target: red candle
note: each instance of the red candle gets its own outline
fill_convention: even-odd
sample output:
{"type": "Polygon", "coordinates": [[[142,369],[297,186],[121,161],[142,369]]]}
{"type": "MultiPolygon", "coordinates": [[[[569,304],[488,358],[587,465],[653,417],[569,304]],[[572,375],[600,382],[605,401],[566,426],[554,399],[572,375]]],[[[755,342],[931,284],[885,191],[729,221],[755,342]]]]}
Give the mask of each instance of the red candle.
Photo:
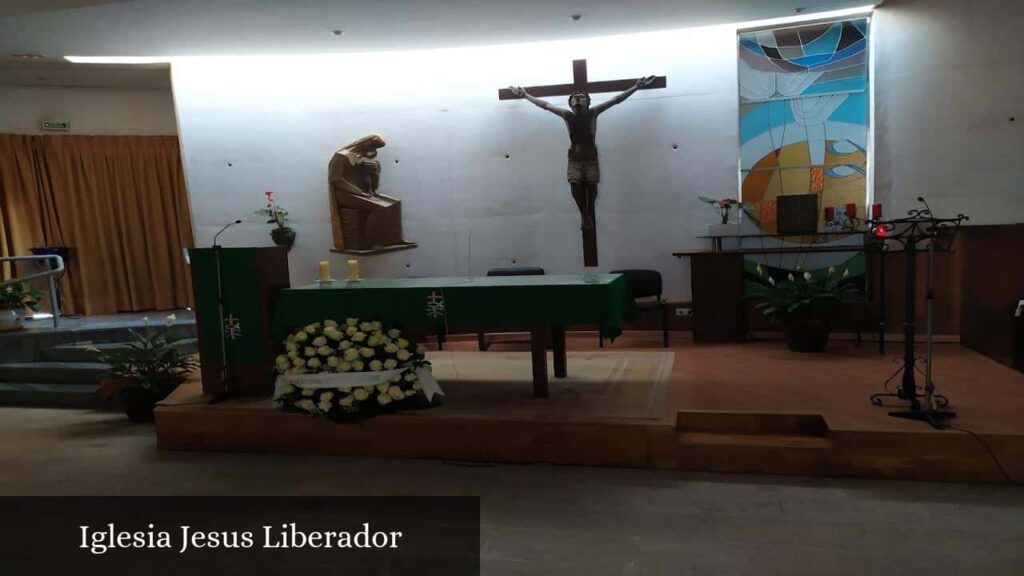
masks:
{"type": "Polygon", "coordinates": [[[835,217],[835,207],[831,206],[824,207],[824,218],[825,222],[830,222],[834,221],[835,217]]]}
{"type": "Polygon", "coordinates": [[[845,213],[847,217],[851,218],[855,218],[857,213],[856,207],[856,203],[847,203],[845,207],[845,213]]]}
{"type": "Polygon", "coordinates": [[[874,203],[872,206],[872,219],[877,220],[882,217],[882,205],[879,203],[874,203]]]}

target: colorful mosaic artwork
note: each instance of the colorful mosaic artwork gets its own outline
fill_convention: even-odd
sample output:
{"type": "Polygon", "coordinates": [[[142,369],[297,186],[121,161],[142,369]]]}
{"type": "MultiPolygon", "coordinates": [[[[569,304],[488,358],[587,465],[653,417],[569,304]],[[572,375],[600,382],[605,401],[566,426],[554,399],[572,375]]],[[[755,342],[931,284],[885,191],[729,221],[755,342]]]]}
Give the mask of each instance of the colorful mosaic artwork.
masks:
{"type": "Polygon", "coordinates": [[[742,200],[748,204],[747,213],[757,221],[764,232],[775,233],[776,197],[788,194],[818,194],[821,206],[842,206],[855,202],[861,217],[867,201],[868,109],[868,18],[853,20],[743,33],[739,35],[740,121],[742,200]]]}

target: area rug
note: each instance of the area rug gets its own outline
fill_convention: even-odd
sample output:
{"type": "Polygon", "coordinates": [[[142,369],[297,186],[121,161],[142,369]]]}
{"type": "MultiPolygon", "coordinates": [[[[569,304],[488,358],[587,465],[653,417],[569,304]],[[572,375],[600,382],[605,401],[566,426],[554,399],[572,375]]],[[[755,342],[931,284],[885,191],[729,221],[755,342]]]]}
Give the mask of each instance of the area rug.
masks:
{"type": "Polygon", "coordinates": [[[568,377],[554,379],[551,355],[547,355],[550,398],[538,399],[532,397],[532,369],[530,352],[457,352],[440,351],[427,353],[434,373],[446,393],[445,405],[427,412],[448,415],[494,416],[498,417],[658,419],[663,417],[665,398],[674,360],[673,352],[620,351],[567,352],[568,377]]]}

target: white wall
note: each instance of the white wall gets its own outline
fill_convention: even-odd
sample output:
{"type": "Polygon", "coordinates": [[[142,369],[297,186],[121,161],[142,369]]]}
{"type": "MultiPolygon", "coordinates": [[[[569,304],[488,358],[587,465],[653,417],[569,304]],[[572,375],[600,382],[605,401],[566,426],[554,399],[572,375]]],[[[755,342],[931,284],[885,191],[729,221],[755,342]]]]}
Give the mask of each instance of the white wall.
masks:
{"type": "MultiPolygon", "coordinates": [[[[588,57],[591,80],[667,74],[669,89],[643,92],[602,116],[598,135],[603,179],[597,208],[601,270],[625,267],[656,268],[665,275],[668,298],[687,298],[690,292],[687,264],[672,257],[671,251],[705,246],[697,237],[715,217],[695,197],[736,194],[738,157],[735,30],[728,26],[636,36],[473,50],[298,58],[180,59],[172,67],[197,242],[205,245],[224,222],[246,216],[246,223],[221,237],[228,245],[269,245],[268,228],[251,215],[269,188],[291,212],[300,237],[291,255],[293,284],[309,282],[319,259],[330,259],[339,272],[345,256],[328,254],[331,244],[326,168],[334,149],[373,131],[384,135],[382,191],[404,199],[406,236],[420,243],[419,249],[361,259],[365,274],[398,276],[482,274],[490,267],[537,264],[554,273],[583,270],[578,215],[565,181],[566,131],[558,119],[521,101],[497,101],[496,89],[512,83],[528,85],[568,82],[573,58],[588,57]],[[472,232],[472,262],[467,263],[467,239],[472,232]]],[[[888,0],[876,11],[873,23],[875,71],[875,194],[890,216],[904,212],[923,194],[938,214],[968,213],[973,225],[1024,221],[1021,183],[1024,179],[1024,36],[1016,29],[1024,8],[1013,0],[888,0]]]]}
{"type": "MultiPolygon", "coordinates": [[[[137,89],[0,86],[0,133],[43,134],[40,123],[45,120],[70,121],[70,134],[113,135],[172,135],[177,133],[173,99],[170,89],[137,89]]],[[[54,134],[61,132],[44,132],[54,134]]]]}
{"type": "Polygon", "coordinates": [[[587,57],[591,81],[666,74],[669,88],[642,92],[601,116],[598,133],[602,178],[597,208],[601,270],[628,267],[662,270],[669,297],[685,297],[690,292],[685,263],[671,256],[672,251],[704,245],[696,239],[716,217],[696,196],[735,195],[737,184],[737,99],[736,44],[734,28],[718,27],[638,36],[499,48],[346,56],[175,59],[172,72],[197,243],[204,246],[224,223],[243,217],[247,222],[220,237],[223,245],[270,245],[269,228],[251,213],[261,207],[263,190],[274,190],[291,215],[299,237],[290,257],[293,284],[310,282],[320,259],[330,259],[339,274],[346,256],[328,253],[332,246],[326,168],[334,150],[369,133],[384,135],[382,191],[403,199],[405,236],[419,243],[418,249],[361,258],[365,276],[479,275],[497,266],[540,265],[553,274],[583,271],[579,216],[565,180],[567,133],[561,119],[522,101],[498,101],[497,89],[511,84],[532,85],[570,82],[572,59],[587,57]]]}
{"type": "Polygon", "coordinates": [[[1004,224],[1024,221],[1024,48],[1020,25],[1024,20],[1024,3],[1017,0],[887,0],[876,12],[873,27],[875,45],[876,137],[875,146],[876,162],[875,185],[877,199],[892,208],[888,215],[900,214],[915,204],[915,197],[923,195],[938,215],[969,214],[971,224],[1004,224]]]}

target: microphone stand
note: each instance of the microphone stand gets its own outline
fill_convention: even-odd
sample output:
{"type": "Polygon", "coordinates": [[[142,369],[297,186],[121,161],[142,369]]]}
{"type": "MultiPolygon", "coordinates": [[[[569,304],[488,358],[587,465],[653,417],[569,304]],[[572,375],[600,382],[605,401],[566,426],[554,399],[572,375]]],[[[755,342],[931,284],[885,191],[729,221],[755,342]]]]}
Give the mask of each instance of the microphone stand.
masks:
{"type": "Polygon", "coordinates": [[[925,421],[937,429],[949,428],[948,420],[957,416],[955,412],[944,410],[950,402],[945,396],[936,394],[932,378],[934,274],[934,257],[937,242],[942,242],[941,250],[950,250],[956,233],[962,222],[968,218],[961,214],[954,218],[943,219],[934,217],[924,198],[917,198],[926,208],[908,211],[908,217],[884,221],[869,221],[869,237],[881,239],[883,251],[888,248],[888,241],[901,245],[906,261],[904,339],[904,352],[901,387],[894,393],[879,393],[871,396],[871,403],[883,407],[883,397],[894,397],[911,403],[908,410],[888,412],[893,417],[925,421]],[[916,301],[916,260],[917,248],[920,242],[927,242],[928,261],[926,296],[926,348],[924,360],[926,364],[924,394],[918,394],[915,378],[917,360],[915,339],[916,331],[915,307],[916,301]]]}
{"type": "Polygon", "coordinates": [[[227,353],[225,329],[225,306],[223,288],[222,265],[221,259],[223,248],[217,242],[218,237],[228,228],[235,224],[241,223],[240,219],[226,225],[214,236],[213,245],[215,260],[217,284],[218,315],[219,337],[222,365],[221,372],[221,391],[217,400],[225,399],[230,392],[230,384],[231,376],[227,353]]]}

